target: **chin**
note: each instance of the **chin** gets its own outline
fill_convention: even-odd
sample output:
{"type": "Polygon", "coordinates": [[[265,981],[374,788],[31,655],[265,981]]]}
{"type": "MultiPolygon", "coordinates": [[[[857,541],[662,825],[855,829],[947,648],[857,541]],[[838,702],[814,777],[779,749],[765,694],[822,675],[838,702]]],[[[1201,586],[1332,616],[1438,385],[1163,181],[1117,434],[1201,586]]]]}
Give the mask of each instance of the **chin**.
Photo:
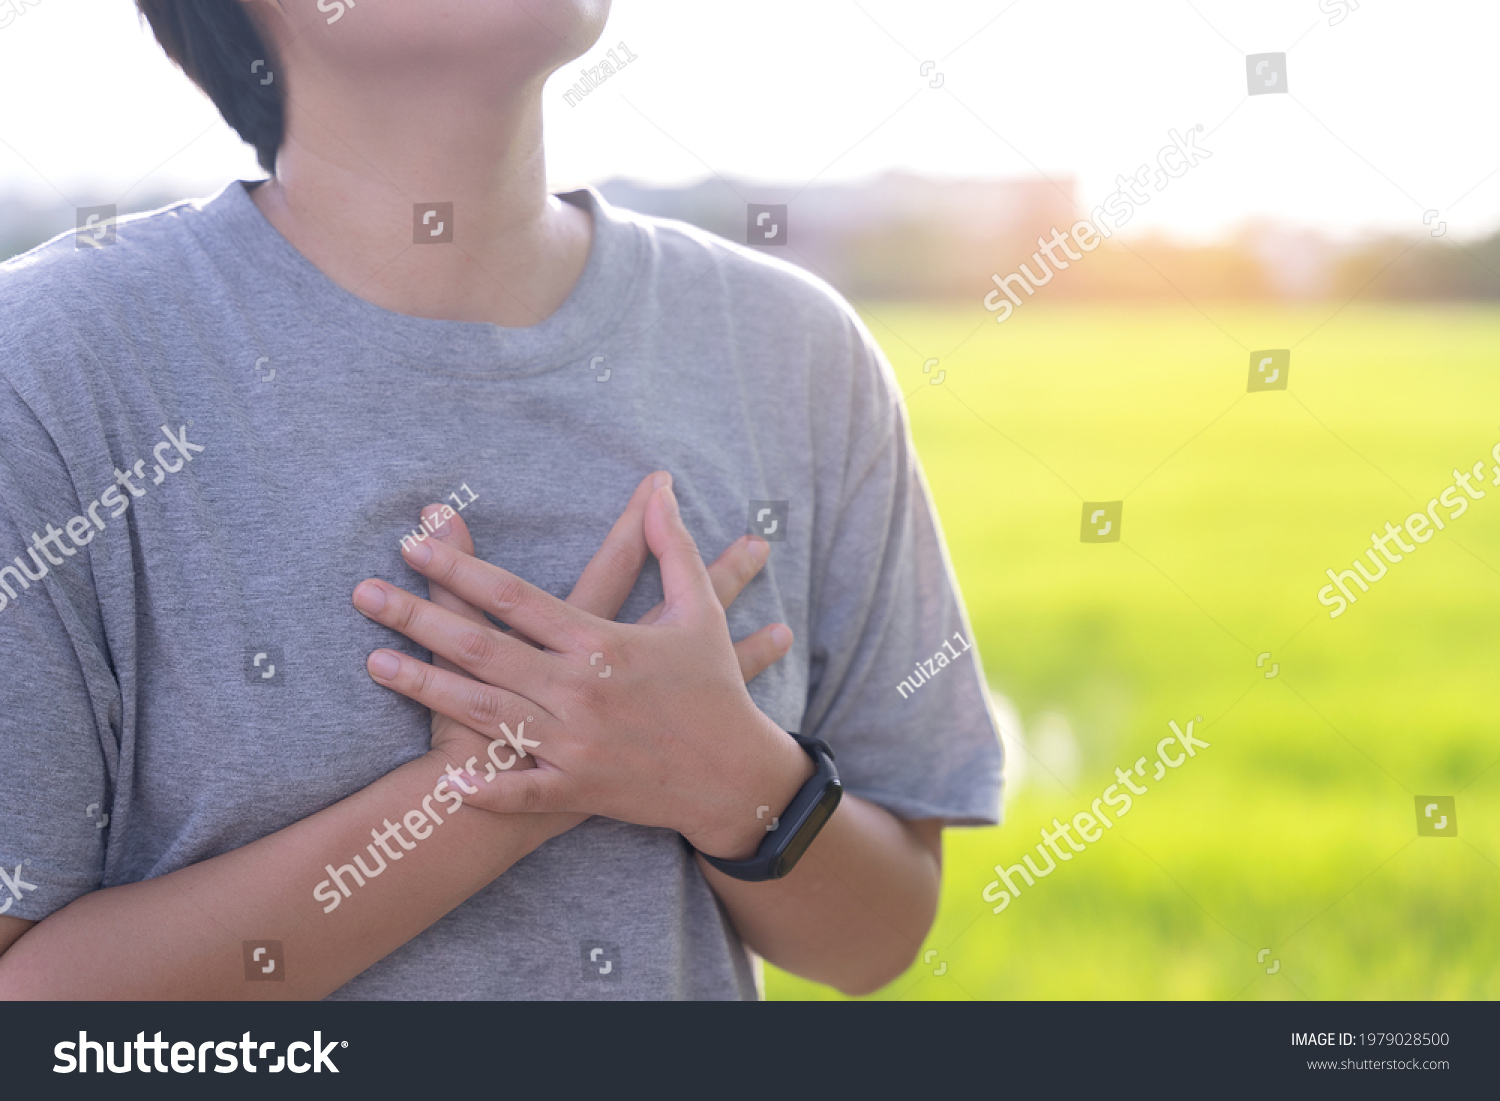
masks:
{"type": "Polygon", "coordinates": [[[543,77],[587,51],[601,36],[610,10],[610,0],[361,0],[337,16],[338,7],[347,7],[348,0],[320,0],[321,8],[336,18],[332,24],[310,0],[307,29],[317,33],[317,52],[344,66],[383,66],[388,71],[438,64],[450,69],[481,70],[512,83],[543,77]]]}

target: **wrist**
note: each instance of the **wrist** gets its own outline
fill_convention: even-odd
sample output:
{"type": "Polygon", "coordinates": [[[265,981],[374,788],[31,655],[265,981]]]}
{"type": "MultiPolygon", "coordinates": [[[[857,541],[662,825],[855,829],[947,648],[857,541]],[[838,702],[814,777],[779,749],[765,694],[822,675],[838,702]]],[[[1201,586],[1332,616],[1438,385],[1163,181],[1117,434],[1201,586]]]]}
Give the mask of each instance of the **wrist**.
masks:
{"type": "Polygon", "coordinates": [[[798,792],[817,771],[811,759],[790,735],[757,710],[758,719],[743,760],[749,766],[726,772],[735,778],[732,787],[715,793],[708,805],[700,809],[695,827],[681,831],[689,844],[703,854],[735,861],[752,857],[798,792]]]}

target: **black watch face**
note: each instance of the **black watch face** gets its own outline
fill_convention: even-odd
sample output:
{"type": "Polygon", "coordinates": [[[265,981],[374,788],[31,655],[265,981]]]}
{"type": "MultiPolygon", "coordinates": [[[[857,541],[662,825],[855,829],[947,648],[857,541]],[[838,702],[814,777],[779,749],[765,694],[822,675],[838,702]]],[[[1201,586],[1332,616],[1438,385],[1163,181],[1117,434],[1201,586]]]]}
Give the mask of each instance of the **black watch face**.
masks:
{"type": "Polygon", "coordinates": [[[781,878],[790,872],[818,834],[838,805],[842,796],[842,785],[835,778],[824,790],[817,803],[813,806],[804,822],[777,860],[773,878],[781,878]]]}

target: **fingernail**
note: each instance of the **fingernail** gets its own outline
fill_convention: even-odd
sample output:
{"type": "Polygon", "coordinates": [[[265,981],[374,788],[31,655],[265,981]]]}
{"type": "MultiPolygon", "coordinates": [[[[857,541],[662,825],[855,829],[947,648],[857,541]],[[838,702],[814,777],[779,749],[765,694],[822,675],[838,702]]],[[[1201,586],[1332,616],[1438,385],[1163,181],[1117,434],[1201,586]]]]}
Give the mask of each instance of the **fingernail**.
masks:
{"type": "Polygon", "coordinates": [[[672,476],[666,472],[660,472],[655,475],[653,482],[653,489],[660,489],[665,487],[669,487],[672,483],[672,476]]]}
{"type": "Polygon", "coordinates": [[[680,515],[678,503],[673,490],[669,484],[662,492],[664,501],[674,516],[680,515]]]}
{"type": "Polygon", "coordinates": [[[369,582],[363,582],[357,587],[353,595],[353,601],[357,609],[369,615],[378,614],[384,607],[386,602],[384,592],[376,585],[369,582]]]}
{"type": "Polygon", "coordinates": [[[429,563],[432,557],[431,548],[424,542],[419,542],[412,540],[405,544],[404,553],[408,562],[417,567],[424,566],[429,563]]]}
{"type": "Polygon", "coordinates": [[[445,538],[451,534],[451,525],[448,520],[441,518],[441,507],[435,509],[424,517],[433,533],[436,537],[445,538]],[[440,523],[433,524],[433,520],[440,520],[440,523]]]}
{"type": "Polygon", "coordinates": [[[368,661],[367,666],[371,674],[378,679],[387,680],[393,679],[399,671],[400,663],[397,657],[388,651],[377,651],[372,653],[368,661]]]}
{"type": "Polygon", "coordinates": [[[750,555],[757,565],[764,564],[769,554],[769,543],[763,539],[752,537],[746,537],[750,555]]]}
{"type": "Polygon", "coordinates": [[[771,629],[770,635],[772,640],[779,649],[784,651],[790,648],[792,641],[792,634],[786,626],[778,624],[771,629]]]}

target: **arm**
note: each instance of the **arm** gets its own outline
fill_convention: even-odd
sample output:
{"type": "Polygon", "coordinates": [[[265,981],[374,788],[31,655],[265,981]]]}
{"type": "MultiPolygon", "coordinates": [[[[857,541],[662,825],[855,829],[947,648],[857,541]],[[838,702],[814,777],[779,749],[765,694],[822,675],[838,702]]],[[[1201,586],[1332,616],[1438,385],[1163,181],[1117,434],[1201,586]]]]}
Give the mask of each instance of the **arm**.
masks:
{"type": "MultiPolygon", "coordinates": [[[[740,882],[698,862],[745,943],[775,965],[854,995],[868,993],[892,980],[910,963],[932,922],[936,910],[941,856],[940,824],[934,820],[907,822],[860,798],[847,795],[793,872],[784,880],[758,884],[740,882]]],[[[228,954],[226,980],[246,995],[294,997],[297,984],[242,984],[237,944],[223,948],[228,954]]],[[[0,994],[6,997],[69,996],[53,985],[43,996],[13,985],[9,969],[15,961],[8,958],[0,965],[0,994]]],[[[121,982],[115,956],[95,970],[85,965],[76,972],[89,978],[88,997],[105,997],[92,976],[106,974],[121,982]]],[[[0,915],[0,954],[34,923],[0,915]]],[[[370,909],[363,916],[382,917],[385,929],[393,934],[420,917],[370,909]]],[[[473,819],[484,812],[466,808],[465,830],[481,845],[485,822],[473,819]]],[[[513,835],[499,837],[502,850],[522,839],[513,835]]],[[[329,974],[333,990],[367,963],[342,978],[329,974]]],[[[296,939],[288,953],[314,949],[296,939]]],[[[428,853],[422,850],[434,865],[444,862],[438,852],[428,853]]],[[[39,945],[38,966],[46,964],[47,948],[39,945]]],[[[335,960],[342,946],[336,942],[327,956],[335,960]]],[[[163,997],[192,997],[200,995],[162,993],[163,997]]],[[[434,912],[433,921],[451,906],[434,912]]],[[[391,949],[410,937],[397,938],[391,949]]],[[[368,960],[381,958],[389,948],[368,960]]]]}
{"type": "Polygon", "coordinates": [[[439,919],[553,835],[571,827],[575,819],[565,815],[533,822],[462,806],[427,838],[359,889],[327,915],[312,891],[327,875],[324,865],[347,865],[358,851],[370,866],[371,831],[420,807],[444,774],[444,762],[430,754],[405,765],[341,802],[249,845],[170,874],[86,894],[25,931],[0,958],[0,999],[300,999],[326,996],[439,919]],[[248,940],[280,940],[284,946],[284,982],[247,982],[241,945],[248,940]]]}
{"type": "MultiPolygon", "coordinates": [[[[744,882],[718,872],[699,856],[698,863],[745,943],[777,967],[854,995],[869,994],[890,982],[909,966],[931,928],[937,909],[941,876],[941,820],[905,821],[869,801],[847,794],[792,872],[783,879],[759,883],[744,882]]],[[[765,833],[759,822],[734,858],[749,858],[765,833]]]]}

